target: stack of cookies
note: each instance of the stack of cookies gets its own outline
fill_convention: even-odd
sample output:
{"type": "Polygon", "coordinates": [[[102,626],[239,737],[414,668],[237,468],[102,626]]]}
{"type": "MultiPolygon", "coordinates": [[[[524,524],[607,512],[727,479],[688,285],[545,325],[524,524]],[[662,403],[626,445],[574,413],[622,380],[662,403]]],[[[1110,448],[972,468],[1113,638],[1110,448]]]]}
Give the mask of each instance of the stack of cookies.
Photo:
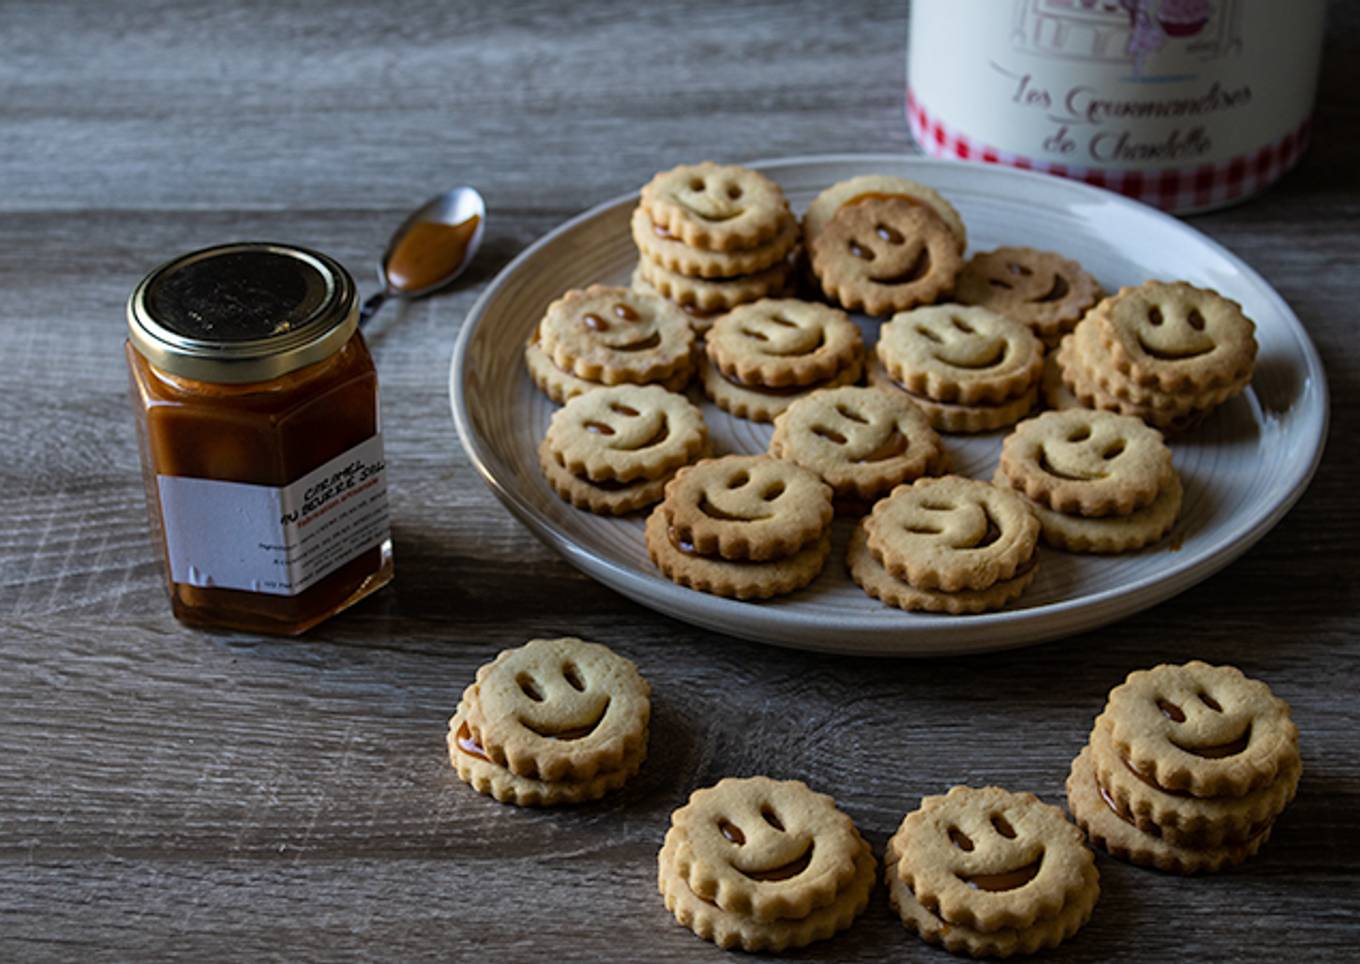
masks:
{"type": "Polygon", "coordinates": [[[880,500],[853,533],[846,557],[851,578],[871,596],[901,609],[960,614],[996,610],[1018,597],[1036,576],[1038,563],[1037,546],[1040,525],[1022,497],[982,481],[947,475],[897,487],[887,498],[880,500]]]}
{"type": "Polygon", "coordinates": [[[539,448],[539,464],[548,482],[561,498],[580,508],[606,515],[623,515],[661,500],[665,486],[679,467],[694,460],[707,448],[708,432],[700,410],[683,396],[654,385],[623,385],[600,388],[575,397],[554,414],[539,448]]]}
{"type": "Polygon", "coordinates": [[[1296,729],[1287,703],[1272,694],[1267,684],[1247,678],[1237,668],[1194,661],[1183,665],[1160,665],[1151,670],[1134,672],[1110,694],[1105,710],[1096,720],[1090,740],[1073,763],[1067,783],[1069,809],[1094,842],[1121,859],[1175,873],[1213,872],[1239,863],[1256,853],[1269,837],[1273,823],[1294,796],[1301,772],[1296,729]]]}
{"type": "Polygon", "coordinates": [[[1150,281],[1121,291],[1097,304],[1062,342],[1056,358],[1063,383],[1084,406],[1135,416],[1160,429],[1177,432],[1196,425],[1209,411],[1242,391],[1250,381],[1257,351],[1253,322],[1244,315],[1240,306],[1214,291],[1179,282],[1150,281]]]}
{"type": "Polygon", "coordinates": [[[981,307],[942,304],[899,313],[882,327],[876,350],[879,365],[870,368],[870,383],[904,391],[925,411],[936,430],[961,433],[991,431],[1014,423],[1034,407],[1043,370],[1043,346],[1026,325],[981,307]]]}
{"type": "Polygon", "coordinates": [[[694,334],[684,313],[666,300],[627,289],[595,285],[585,289],[571,289],[550,305],[525,348],[525,362],[534,383],[558,404],[604,385],[657,383],[673,391],[682,391],[692,375],[694,334]]]}
{"type": "Polygon", "coordinates": [[[885,874],[890,902],[908,929],[950,951],[976,957],[1027,954],[1054,947],[1074,934],[1089,920],[1099,894],[1099,874],[1081,833],[1058,808],[1043,803],[1032,793],[1015,793],[997,787],[973,788],[958,785],[942,796],[925,797],[919,809],[907,815],[886,847],[885,874]]]}
{"type": "Polygon", "coordinates": [[[764,175],[741,166],[706,163],[680,166],[656,175],[641,191],[640,202],[631,219],[631,233],[641,256],[633,281],[635,287],[658,293],[685,308],[698,331],[705,331],[716,316],[736,306],[787,290],[801,232],[779,185],[764,175]]]}
{"type": "Polygon", "coordinates": [[[822,388],[853,384],[862,376],[863,346],[859,327],[843,312],[824,305],[789,299],[765,299],[735,308],[718,320],[708,333],[698,372],[706,395],[722,409],[737,416],[768,423],[796,400],[822,388]]]}
{"type": "Polygon", "coordinates": [[[1103,296],[1099,284],[1081,265],[1056,253],[1023,247],[1004,247],[976,254],[964,266],[957,279],[955,297],[960,303],[985,307],[1027,325],[1049,350],[1056,348],[1060,341],[1103,296]]]}
{"type": "Polygon", "coordinates": [[[1050,411],[1020,423],[1004,441],[995,481],[1024,495],[1039,520],[1044,541],[1055,548],[1088,553],[1117,553],[1140,549],[1163,538],[1173,527],[1182,503],[1182,487],[1161,433],[1134,417],[1074,407],[1063,411],[1050,411]]]}
{"type": "Polygon", "coordinates": [[[450,721],[447,742],[451,761],[463,781],[502,802],[525,806],[549,806],[594,800],[621,786],[637,772],[646,755],[650,712],[650,688],[632,663],[601,645],[570,637],[532,640],[522,647],[501,652],[493,662],[480,668],[450,721]]]}
{"type": "Polygon", "coordinates": [[[674,812],[658,858],[658,888],[678,922],[725,949],[737,947],[749,952],[778,951],[802,947],[843,930],[865,909],[876,873],[876,861],[848,815],[840,811],[831,797],[811,791],[803,782],[756,777],[741,779],[729,778],[692,794],[687,804],[674,812]]]}
{"type": "Polygon", "coordinates": [[[851,386],[822,390],[796,401],[776,419],[769,454],[808,467],[832,487],[838,514],[863,515],[871,504],[900,484],[940,472],[946,459],[944,447],[923,412],[901,392],[851,386]]]}
{"type": "Polygon", "coordinates": [[[689,588],[738,599],[766,598],[794,591],[812,582],[821,570],[830,551],[830,525],[833,517],[832,490],[813,473],[794,464],[763,455],[710,458],[680,469],[665,489],[665,498],[647,519],[645,535],[649,557],[669,579],[689,588]]]}

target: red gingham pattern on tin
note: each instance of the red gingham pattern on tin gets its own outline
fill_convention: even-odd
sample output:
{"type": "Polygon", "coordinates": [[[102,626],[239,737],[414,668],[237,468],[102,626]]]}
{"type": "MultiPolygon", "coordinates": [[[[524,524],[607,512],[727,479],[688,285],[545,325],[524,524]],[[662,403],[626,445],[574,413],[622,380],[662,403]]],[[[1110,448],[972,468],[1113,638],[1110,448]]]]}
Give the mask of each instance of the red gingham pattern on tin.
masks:
{"type": "Polygon", "coordinates": [[[1296,130],[1252,154],[1235,157],[1226,162],[1186,168],[1155,171],[1087,168],[1032,159],[975,141],[929,114],[908,88],[906,110],[913,137],[928,155],[1002,164],[1067,177],[1112,190],[1170,212],[1183,212],[1217,207],[1261,191],[1289,170],[1298,160],[1307,146],[1311,120],[1305,120],[1296,130]]]}

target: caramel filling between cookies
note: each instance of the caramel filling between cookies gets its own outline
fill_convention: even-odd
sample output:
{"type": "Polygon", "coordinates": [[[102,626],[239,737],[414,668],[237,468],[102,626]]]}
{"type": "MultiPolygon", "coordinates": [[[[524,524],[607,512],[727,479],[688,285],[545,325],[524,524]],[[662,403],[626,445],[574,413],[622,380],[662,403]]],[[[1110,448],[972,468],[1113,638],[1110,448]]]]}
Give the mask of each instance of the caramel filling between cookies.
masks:
{"type": "Polygon", "coordinates": [[[927,275],[931,268],[931,259],[929,249],[924,247],[915,260],[905,271],[895,275],[884,276],[866,275],[868,280],[877,284],[888,286],[904,285],[914,283],[927,275]]]}
{"type": "Polygon", "coordinates": [[[749,879],[760,882],[771,882],[788,880],[798,876],[807,870],[811,862],[815,845],[811,842],[804,853],[799,857],[780,866],[768,870],[758,871],[747,871],[740,868],[735,868],[749,879]]]}
{"type": "Polygon", "coordinates": [[[1249,725],[1246,730],[1237,738],[1223,743],[1200,746],[1187,745],[1174,740],[1169,740],[1173,745],[1185,752],[1204,759],[1222,759],[1240,754],[1245,751],[1250,742],[1251,730],[1249,725]]]}
{"type": "Polygon", "coordinates": [[[468,725],[465,720],[460,725],[455,735],[455,741],[459,751],[489,763],[493,762],[484,749],[472,736],[468,725]]]}
{"type": "Polygon", "coordinates": [[[808,393],[830,385],[840,373],[805,385],[771,387],[758,384],[748,383],[737,376],[724,373],[720,369],[716,369],[720,378],[738,388],[758,394],[771,396],[786,397],[808,393]]]}
{"type": "MultiPolygon", "coordinates": [[[[1130,811],[1119,804],[1098,778],[1094,778],[1094,783],[1102,800],[1110,811],[1126,824],[1151,837],[1161,840],[1164,835],[1161,827],[1149,820],[1140,820],[1130,811]]],[[[1270,829],[1273,824],[1273,818],[1268,818],[1250,826],[1245,835],[1237,835],[1224,840],[1224,844],[1230,846],[1244,846],[1270,829]]],[[[1212,845],[1200,845],[1167,841],[1168,845],[1187,850],[1211,850],[1216,848],[1212,845]]],[[[1150,784],[1157,789],[1162,789],[1154,784],[1150,784]]]]}

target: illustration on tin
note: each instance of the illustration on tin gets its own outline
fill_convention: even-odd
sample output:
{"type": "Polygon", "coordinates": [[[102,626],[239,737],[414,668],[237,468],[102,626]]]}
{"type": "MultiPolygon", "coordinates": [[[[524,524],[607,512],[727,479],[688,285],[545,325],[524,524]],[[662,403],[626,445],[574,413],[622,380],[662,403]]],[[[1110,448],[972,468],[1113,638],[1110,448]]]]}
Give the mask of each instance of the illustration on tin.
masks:
{"type": "MultiPolygon", "coordinates": [[[[1176,52],[1182,62],[1201,63],[1241,52],[1240,20],[1242,0],[1015,0],[1011,43],[1015,49],[1078,62],[1109,64],[1131,63],[1134,79],[1150,81],[1174,78],[1155,75],[1151,61],[1163,54],[1176,52]]],[[[1182,71],[1174,79],[1183,79],[1182,71]]]]}

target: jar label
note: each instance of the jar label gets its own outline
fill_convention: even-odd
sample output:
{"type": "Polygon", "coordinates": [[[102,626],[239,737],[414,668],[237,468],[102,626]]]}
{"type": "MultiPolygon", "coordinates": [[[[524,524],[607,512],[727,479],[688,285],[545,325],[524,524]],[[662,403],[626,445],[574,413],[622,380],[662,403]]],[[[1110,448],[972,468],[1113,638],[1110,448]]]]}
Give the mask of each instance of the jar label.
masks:
{"type": "Polygon", "coordinates": [[[360,554],[386,542],[390,537],[386,474],[381,435],[375,435],[284,487],[274,487],[206,479],[161,475],[157,477],[167,550],[173,581],[203,588],[237,589],[279,596],[296,596],[360,554]]]}

